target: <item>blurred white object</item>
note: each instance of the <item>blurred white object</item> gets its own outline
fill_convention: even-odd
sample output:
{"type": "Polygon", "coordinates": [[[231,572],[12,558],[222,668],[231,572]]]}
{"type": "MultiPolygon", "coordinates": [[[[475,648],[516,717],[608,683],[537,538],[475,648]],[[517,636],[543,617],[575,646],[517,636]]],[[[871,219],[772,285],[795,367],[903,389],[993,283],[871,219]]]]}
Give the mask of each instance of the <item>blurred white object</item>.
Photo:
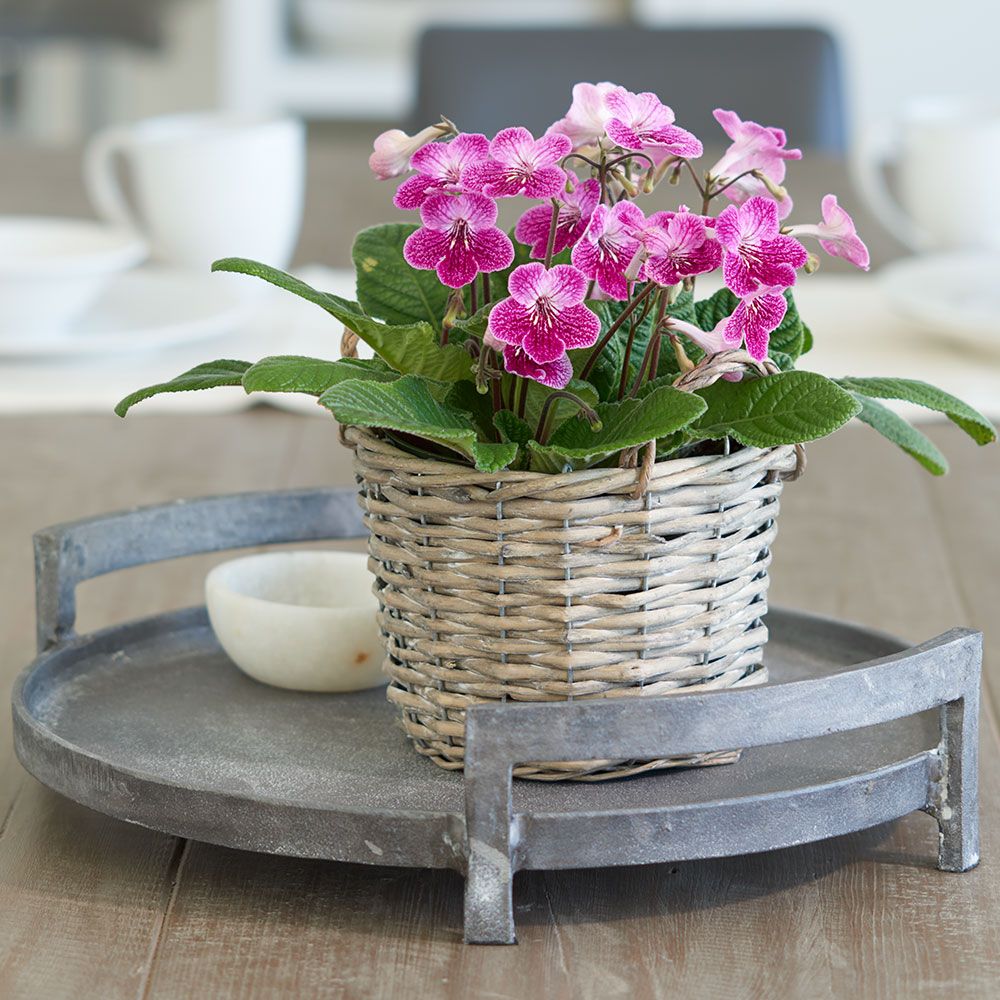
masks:
{"type": "Polygon", "coordinates": [[[111,277],[98,297],[72,325],[45,337],[36,336],[37,320],[33,312],[17,327],[12,323],[0,338],[0,358],[20,358],[24,359],[102,357],[168,347],[229,333],[247,319],[251,303],[234,284],[209,273],[197,274],[186,270],[156,267],[138,269],[111,277]]]}
{"type": "Polygon", "coordinates": [[[872,210],[889,230],[915,250],[924,251],[982,247],[1000,250],[1000,199],[975,197],[984,185],[990,185],[1000,159],[1000,102],[944,97],[917,99],[906,104],[896,124],[870,129],[855,148],[854,175],[872,210]],[[885,167],[892,164],[898,177],[899,203],[886,184],[885,167]]]}
{"type": "Polygon", "coordinates": [[[219,565],[208,574],[205,585],[206,602],[211,625],[223,649],[240,669],[258,681],[280,687],[304,691],[350,692],[381,685],[389,680],[381,670],[384,652],[376,619],[377,605],[365,554],[330,551],[281,551],[248,556],[219,565]]]}
{"type": "Polygon", "coordinates": [[[28,335],[33,341],[59,334],[77,319],[97,298],[115,275],[141,262],[147,254],[146,245],[130,231],[90,221],[26,216],[0,217],[0,345],[5,344],[9,336],[28,335]]]}
{"type": "Polygon", "coordinates": [[[942,340],[960,340],[979,351],[1000,352],[1000,314],[997,310],[997,294],[1000,289],[1000,253],[958,253],[912,257],[898,261],[884,268],[878,276],[892,306],[902,315],[925,331],[933,332],[942,340]]]}
{"type": "Polygon", "coordinates": [[[225,256],[247,256],[281,268],[289,266],[301,225],[305,180],[305,129],[297,119],[200,113],[148,119],[131,126],[114,127],[97,134],[88,144],[85,155],[85,181],[96,210],[111,222],[144,231],[158,260],[207,271],[212,261],[225,256]],[[123,193],[116,171],[118,157],[124,159],[138,203],[134,211],[123,193]]]}
{"type": "Polygon", "coordinates": [[[460,23],[464,26],[487,24],[493,26],[546,24],[578,24],[613,19],[621,5],[607,0],[505,0],[499,3],[470,3],[466,0],[296,0],[294,8],[296,21],[306,40],[314,46],[328,52],[404,50],[414,44],[422,28],[428,24],[460,23]]]}

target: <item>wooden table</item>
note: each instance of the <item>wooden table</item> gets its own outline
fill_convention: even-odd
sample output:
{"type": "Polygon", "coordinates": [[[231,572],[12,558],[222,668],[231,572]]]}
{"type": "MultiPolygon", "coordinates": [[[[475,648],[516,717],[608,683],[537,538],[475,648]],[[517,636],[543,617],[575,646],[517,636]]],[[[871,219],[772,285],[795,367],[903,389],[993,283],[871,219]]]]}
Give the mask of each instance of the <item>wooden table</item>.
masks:
{"type": "MultiPolygon", "coordinates": [[[[948,425],[930,431],[953,461],[953,475],[937,482],[864,428],[854,427],[811,448],[809,473],[786,491],[772,585],[774,602],[846,617],[919,641],[956,624],[984,628],[991,686],[984,701],[982,773],[982,865],[964,876],[937,872],[935,823],[923,814],[863,834],[748,858],[623,869],[520,873],[515,884],[519,947],[468,947],[461,943],[461,880],[452,873],[384,869],[255,855],[176,839],[117,822],[62,799],[27,776],[13,757],[6,711],[0,723],[0,997],[25,1000],[212,997],[629,998],[996,997],[1000,988],[1000,735],[1000,635],[993,618],[1000,603],[1000,538],[994,520],[1000,505],[1000,450],[977,450],[948,425]]],[[[263,409],[228,416],[26,417],[0,419],[3,486],[0,492],[0,668],[4,692],[33,652],[31,532],[40,526],[124,506],[182,496],[250,489],[350,483],[350,467],[332,423],[263,409]]],[[[201,558],[125,572],[83,585],[81,629],[198,601],[203,572],[214,559],[201,558]]]]}

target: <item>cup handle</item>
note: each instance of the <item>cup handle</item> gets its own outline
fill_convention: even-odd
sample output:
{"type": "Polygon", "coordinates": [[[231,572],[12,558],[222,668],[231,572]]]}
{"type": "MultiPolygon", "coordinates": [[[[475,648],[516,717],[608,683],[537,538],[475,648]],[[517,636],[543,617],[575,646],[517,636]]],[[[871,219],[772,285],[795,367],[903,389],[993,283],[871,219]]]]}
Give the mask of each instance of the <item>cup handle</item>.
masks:
{"type": "Polygon", "coordinates": [[[130,138],[130,130],[125,127],[114,127],[103,130],[92,137],[85,148],[83,165],[84,181],[90,201],[99,215],[108,222],[134,230],[140,230],[135,215],[124,194],[115,171],[115,158],[127,148],[130,138]]]}
{"type": "Polygon", "coordinates": [[[851,172],[854,181],[870,209],[884,227],[914,252],[922,252],[933,248],[934,242],[931,236],[917,225],[899,204],[891,192],[886,181],[886,167],[898,154],[898,137],[893,128],[886,123],[863,130],[854,145],[854,153],[851,159],[851,172]]]}

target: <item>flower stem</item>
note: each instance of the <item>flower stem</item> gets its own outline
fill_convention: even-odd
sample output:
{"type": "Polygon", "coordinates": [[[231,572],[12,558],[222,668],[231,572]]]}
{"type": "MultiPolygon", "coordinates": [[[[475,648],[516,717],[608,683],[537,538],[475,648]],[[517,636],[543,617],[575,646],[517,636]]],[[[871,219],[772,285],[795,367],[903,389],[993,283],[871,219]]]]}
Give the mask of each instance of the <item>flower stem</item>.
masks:
{"type": "MultiPolygon", "coordinates": [[[[643,376],[648,363],[654,378],[658,361],[660,345],[661,331],[666,310],[669,304],[670,298],[667,290],[663,289],[658,296],[658,307],[652,333],[649,339],[636,376],[628,395],[632,397],[636,394],[643,380],[643,376]]],[[[627,371],[627,364],[623,366],[622,381],[623,387],[627,371]]],[[[645,318],[646,312],[639,322],[639,326],[645,318]]],[[[619,400],[623,397],[620,388],[619,400]]]]}
{"type": "Polygon", "coordinates": [[[700,194],[704,200],[707,195],[706,188],[703,186],[689,160],[685,159],[682,161],[687,168],[700,194]]]}
{"type": "Polygon", "coordinates": [[[632,300],[615,321],[610,325],[608,330],[594,348],[580,374],[580,378],[585,380],[592,370],[600,354],[610,341],[612,337],[638,306],[658,287],[653,282],[649,282],[643,290],[636,296],[632,300]]]}
{"type": "Polygon", "coordinates": [[[491,299],[490,275],[484,271],[481,276],[482,278],[482,290],[483,304],[486,305],[490,303],[491,299]]]}
{"type": "Polygon", "coordinates": [[[756,168],[752,168],[743,172],[729,180],[721,186],[713,190],[709,190],[706,195],[709,201],[720,194],[743,178],[754,173],[756,168]]]}
{"type": "Polygon", "coordinates": [[[551,267],[558,225],[559,215],[559,202],[554,196],[551,200],[552,206],[552,217],[549,229],[546,249],[544,261],[544,266],[547,271],[551,267]]]}
{"type": "Polygon", "coordinates": [[[478,286],[474,277],[469,286],[470,290],[470,316],[475,314],[478,310],[478,286]]]}
{"type": "Polygon", "coordinates": [[[517,394],[516,415],[523,420],[525,414],[527,397],[528,379],[522,377],[517,379],[516,388],[517,394]]]}
{"type": "MultiPolygon", "coordinates": [[[[662,303],[666,300],[662,288],[656,295],[648,299],[642,311],[637,318],[633,318],[631,322],[623,360],[618,393],[618,400],[624,398],[632,349],[636,333],[648,315],[655,301],[659,299],[662,303]]],[[[658,318],[662,318],[662,311],[665,307],[661,305],[661,312],[658,318]]]]}
{"type": "Polygon", "coordinates": [[[600,418],[594,409],[576,394],[565,390],[555,390],[547,396],[541,410],[534,438],[538,444],[543,445],[547,442],[550,428],[549,424],[554,402],[559,399],[566,399],[577,405],[581,414],[587,419],[593,430],[600,430],[601,426],[600,418]]]}

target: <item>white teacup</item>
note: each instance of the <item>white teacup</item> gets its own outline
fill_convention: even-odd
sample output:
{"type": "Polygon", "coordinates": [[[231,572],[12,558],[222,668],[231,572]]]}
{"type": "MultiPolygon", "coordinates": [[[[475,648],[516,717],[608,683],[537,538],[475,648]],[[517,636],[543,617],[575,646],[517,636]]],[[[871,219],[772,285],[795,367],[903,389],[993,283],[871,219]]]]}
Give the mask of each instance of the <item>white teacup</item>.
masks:
{"type": "Polygon", "coordinates": [[[178,265],[205,270],[213,260],[228,256],[250,257],[283,269],[291,262],[301,223],[305,181],[305,130],[301,121],[287,118],[266,118],[210,113],[195,113],[148,119],[129,126],[112,127],[93,136],[85,152],[84,171],[89,195],[97,211],[109,221],[136,229],[145,236],[156,258],[178,265]],[[136,204],[133,210],[121,187],[116,169],[118,157],[124,160],[136,204]]]}
{"type": "Polygon", "coordinates": [[[856,148],[855,175],[873,211],[895,235],[916,251],[963,248],[1000,248],[1000,202],[994,197],[984,197],[984,188],[992,184],[1000,161],[1000,102],[943,97],[918,99],[905,105],[895,126],[873,128],[856,148]],[[898,180],[899,201],[888,191],[884,167],[893,163],[898,180]]]}

